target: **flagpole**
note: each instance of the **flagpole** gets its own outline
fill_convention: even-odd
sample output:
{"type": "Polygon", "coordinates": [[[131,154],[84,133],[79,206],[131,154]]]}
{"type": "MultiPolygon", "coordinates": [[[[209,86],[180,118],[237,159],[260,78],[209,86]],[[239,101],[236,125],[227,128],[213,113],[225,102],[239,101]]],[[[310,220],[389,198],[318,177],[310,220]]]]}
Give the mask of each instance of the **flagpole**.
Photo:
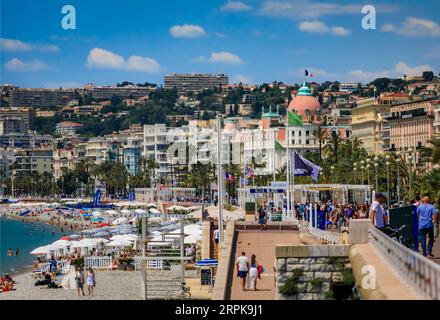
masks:
{"type": "Polygon", "coordinates": [[[289,127],[290,129],[289,123],[288,112],[287,115],[287,129],[286,136],[287,142],[286,146],[287,160],[286,166],[287,172],[287,205],[286,216],[289,216],[290,208],[290,163],[289,144],[290,146],[289,127]]]}

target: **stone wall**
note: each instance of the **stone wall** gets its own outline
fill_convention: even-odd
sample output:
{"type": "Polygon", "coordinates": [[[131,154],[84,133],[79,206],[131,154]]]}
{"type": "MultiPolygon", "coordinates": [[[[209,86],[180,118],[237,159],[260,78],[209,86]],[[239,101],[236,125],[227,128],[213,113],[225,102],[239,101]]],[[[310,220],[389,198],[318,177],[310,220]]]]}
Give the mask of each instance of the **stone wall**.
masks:
{"type": "Polygon", "coordinates": [[[276,247],[276,277],[277,299],[282,300],[327,300],[326,293],[330,291],[331,282],[342,282],[343,272],[351,268],[348,257],[348,245],[343,245],[331,246],[327,245],[293,246],[285,246],[281,245],[276,247]],[[294,275],[296,275],[295,285],[297,294],[293,295],[285,296],[279,292],[280,288],[294,275]]]}
{"type": "Polygon", "coordinates": [[[302,274],[298,279],[297,288],[298,294],[291,296],[284,296],[280,293],[278,293],[278,299],[283,300],[326,300],[326,293],[330,291],[330,286],[331,282],[342,282],[343,270],[350,267],[349,261],[347,257],[336,257],[332,259],[328,257],[311,257],[309,258],[277,258],[277,288],[278,290],[286,281],[289,277],[293,276],[295,270],[301,270],[302,274]]]}

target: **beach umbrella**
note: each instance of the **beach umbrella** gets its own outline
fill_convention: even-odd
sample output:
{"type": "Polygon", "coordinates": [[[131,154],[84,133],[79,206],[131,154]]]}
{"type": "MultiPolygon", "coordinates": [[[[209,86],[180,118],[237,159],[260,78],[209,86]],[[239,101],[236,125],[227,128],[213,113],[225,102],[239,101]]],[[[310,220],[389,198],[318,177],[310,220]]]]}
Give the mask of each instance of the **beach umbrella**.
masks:
{"type": "Polygon", "coordinates": [[[95,217],[91,219],[91,221],[95,221],[95,222],[99,221],[103,221],[105,219],[101,217],[95,217]]]}
{"type": "Polygon", "coordinates": [[[72,245],[72,242],[68,240],[58,240],[54,242],[50,245],[56,247],[60,247],[64,248],[72,245]]]}
{"type": "Polygon", "coordinates": [[[110,233],[105,231],[101,231],[93,235],[96,237],[105,237],[109,236],[110,233]]]}
{"type": "Polygon", "coordinates": [[[47,245],[46,246],[42,246],[37,248],[32,251],[31,250],[31,254],[36,255],[41,255],[48,254],[57,250],[61,248],[59,246],[47,245]]]}
{"type": "Polygon", "coordinates": [[[30,254],[35,255],[43,255],[49,253],[49,251],[47,247],[48,246],[41,246],[37,248],[30,252],[30,254]]]}
{"type": "Polygon", "coordinates": [[[118,225],[123,224],[129,221],[128,220],[128,219],[123,217],[121,218],[119,218],[113,221],[112,224],[114,225],[118,225]]]}
{"type": "Polygon", "coordinates": [[[98,211],[95,211],[91,214],[94,216],[102,216],[102,213],[98,211]]]}
{"type": "Polygon", "coordinates": [[[100,222],[99,227],[103,228],[104,227],[111,226],[107,223],[101,223],[100,222]]]}
{"type": "Polygon", "coordinates": [[[120,211],[122,214],[130,214],[131,212],[131,211],[127,209],[124,209],[120,211]]]}
{"type": "Polygon", "coordinates": [[[26,210],[24,211],[19,214],[20,216],[24,216],[32,212],[31,210],[26,210]]]}
{"type": "MultiPolygon", "coordinates": [[[[71,239],[64,239],[65,240],[71,240],[78,239],[82,238],[81,235],[75,234],[71,234],[73,235],[70,235],[67,237],[71,239]]],[[[63,241],[64,236],[63,238],[61,238],[63,241]]]]}
{"type": "Polygon", "coordinates": [[[69,241],[73,240],[73,237],[71,236],[64,236],[59,239],[61,240],[65,240],[69,241]]]}
{"type": "Polygon", "coordinates": [[[105,211],[105,214],[112,215],[116,215],[119,213],[117,211],[113,210],[109,210],[105,211]]]}
{"type": "Polygon", "coordinates": [[[147,207],[151,208],[149,207],[156,207],[158,206],[154,203],[148,203],[147,206],[147,207]]]}
{"type": "Polygon", "coordinates": [[[115,239],[105,244],[105,246],[112,247],[127,247],[132,245],[132,242],[128,241],[129,240],[119,239],[115,239]]]}
{"type": "Polygon", "coordinates": [[[143,209],[137,209],[133,211],[138,214],[143,214],[147,213],[147,211],[143,209]]]}
{"type": "Polygon", "coordinates": [[[202,236],[200,235],[190,235],[184,238],[184,244],[194,244],[198,241],[202,239],[202,236]]]}
{"type": "Polygon", "coordinates": [[[150,213],[155,214],[161,214],[161,213],[158,209],[152,208],[150,208],[149,211],[150,213]]]}

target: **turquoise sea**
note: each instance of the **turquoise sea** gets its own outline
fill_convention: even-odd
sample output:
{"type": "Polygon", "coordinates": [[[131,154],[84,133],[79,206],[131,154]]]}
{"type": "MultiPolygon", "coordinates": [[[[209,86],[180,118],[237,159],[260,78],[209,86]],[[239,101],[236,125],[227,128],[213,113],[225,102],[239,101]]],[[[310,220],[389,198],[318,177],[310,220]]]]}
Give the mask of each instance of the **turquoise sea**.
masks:
{"type": "Polygon", "coordinates": [[[65,232],[61,232],[60,227],[55,227],[42,223],[35,222],[29,223],[25,223],[20,220],[15,220],[5,217],[0,217],[0,271],[2,275],[5,271],[11,274],[15,274],[25,272],[30,272],[30,268],[34,263],[36,257],[30,254],[31,251],[40,246],[49,244],[61,238],[62,236],[68,234],[65,232]],[[14,255],[10,256],[7,255],[9,248],[12,248],[14,255]],[[19,255],[15,255],[15,252],[18,247],[19,251],[19,255]]]}

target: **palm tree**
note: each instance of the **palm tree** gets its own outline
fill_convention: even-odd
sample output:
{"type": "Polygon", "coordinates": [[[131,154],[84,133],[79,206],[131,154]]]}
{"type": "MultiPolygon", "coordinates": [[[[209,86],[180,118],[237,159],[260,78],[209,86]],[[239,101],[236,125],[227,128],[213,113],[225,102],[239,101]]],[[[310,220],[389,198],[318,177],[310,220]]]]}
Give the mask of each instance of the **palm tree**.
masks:
{"type": "Polygon", "coordinates": [[[276,180],[279,181],[283,181],[287,180],[287,164],[284,164],[283,166],[277,169],[276,170],[276,180]]]}
{"type": "Polygon", "coordinates": [[[334,130],[333,130],[330,135],[327,145],[328,148],[331,156],[333,160],[333,163],[338,163],[339,155],[339,150],[342,140],[342,139],[338,131],[334,130]]]}
{"type": "Polygon", "coordinates": [[[204,210],[205,195],[208,189],[210,183],[215,180],[216,175],[215,174],[215,167],[211,163],[205,164],[198,162],[195,164],[191,165],[189,173],[187,179],[189,184],[200,192],[202,196],[202,214],[204,210]]]}
{"type": "Polygon", "coordinates": [[[324,142],[325,138],[325,133],[321,126],[319,125],[315,130],[313,134],[318,140],[319,146],[319,163],[321,163],[322,159],[322,146],[324,142]]]}
{"type": "Polygon", "coordinates": [[[421,149],[421,153],[423,161],[426,162],[430,162],[434,164],[440,164],[440,133],[438,133],[432,137],[428,142],[431,146],[426,146],[421,149]]]}

